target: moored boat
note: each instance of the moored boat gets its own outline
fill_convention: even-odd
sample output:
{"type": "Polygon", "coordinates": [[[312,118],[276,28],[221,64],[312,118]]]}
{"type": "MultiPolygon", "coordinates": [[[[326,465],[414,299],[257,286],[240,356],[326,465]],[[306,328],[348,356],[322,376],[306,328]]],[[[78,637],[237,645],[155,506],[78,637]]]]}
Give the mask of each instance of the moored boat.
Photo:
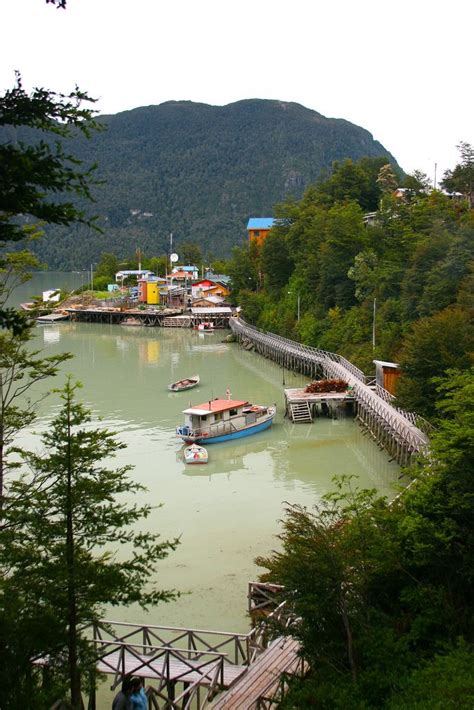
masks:
{"type": "Polygon", "coordinates": [[[201,332],[212,332],[214,329],[214,324],[211,322],[201,322],[203,323],[199,323],[196,327],[197,330],[201,332]]]}
{"type": "Polygon", "coordinates": [[[198,385],[200,381],[199,375],[195,375],[187,378],[182,379],[169,385],[168,384],[168,389],[173,392],[184,391],[192,388],[198,385]]]}
{"type": "Polygon", "coordinates": [[[203,447],[194,443],[188,447],[184,451],[184,459],[187,464],[206,464],[208,461],[208,454],[207,450],[203,447]]]}
{"type": "Polygon", "coordinates": [[[253,405],[247,401],[224,399],[215,399],[184,410],[185,424],[176,428],[176,435],[188,443],[215,443],[245,437],[262,431],[270,427],[276,412],[276,406],[269,406],[253,405]]]}

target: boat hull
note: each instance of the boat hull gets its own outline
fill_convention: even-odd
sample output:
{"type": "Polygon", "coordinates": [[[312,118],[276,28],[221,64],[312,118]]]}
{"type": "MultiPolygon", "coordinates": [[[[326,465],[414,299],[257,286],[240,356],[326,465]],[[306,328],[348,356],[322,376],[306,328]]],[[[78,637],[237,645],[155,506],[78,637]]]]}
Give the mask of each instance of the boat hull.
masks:
{"type": "Polygon", "coordinates": [[[190,377],[168,385],[168,390],[172,392],[179,392],[188,390],[194,388],[200,384],[200,377],[197,375],[190,377]],[[186,382],[188,384],[182,384],[186,382]]]}
{"type": "Polygon", "coordinates": [[[191,446],[187,447],[184,452],[184,459],[186,464],[192,465],[207,464],[208,460],[208,453],[206,449],[198,445],[194,442],[191,446]]]}
{"type": "Polygon", "coordinates": [[[238,430],[226,433],[213,435],[192,437],[181,434],[177,434],[187,443],[198,443],[213,444],[246,437],[258,433],[267,429],[273,424],[274,413],[262,422],[258,422],[238,430]]]}

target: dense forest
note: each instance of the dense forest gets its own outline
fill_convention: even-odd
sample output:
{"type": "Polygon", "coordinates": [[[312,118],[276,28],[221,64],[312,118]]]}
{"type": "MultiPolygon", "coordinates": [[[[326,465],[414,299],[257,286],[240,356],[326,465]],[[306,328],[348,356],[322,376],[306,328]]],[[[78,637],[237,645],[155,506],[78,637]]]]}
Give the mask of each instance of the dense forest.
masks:
{"type": "MultiPolygon", "coordinates": [[[[160,254],[166,251],[171,231],[178,253],[180,244],[191,241],[201,246],[203,254],[230,255],[231,247],[242,242],[249,216],[271,216],[274,204],[290,195],[299,199],[306,188],[331,169],[332,161],[380,156],[396,165],[396,161],[369,132],[345,120],[327,118],[298,104],[264,100],[247,100],[221,107],[187,102],[171,102],[100,117],[96,120],[104,129],[87,138],[79,135],[66,141],[66,150],[88,165],[97,164],[96,183],[91,189],[96,204],[88,206],[88,213],[97,215],[102,234],[84,225],[46,226],[44,238],[34,246],[35,252],[52,269],[82,269],[97,260],[101,252],[111,252],[122,258],[134,252],[138,246],[147,254],[160,254]]],[[[20,139],[26,136],[20,129],[16,132],[20,139]]]]}
{"type": "MultiPolygon", "coordinates": [[[[465,368],[471,364],[474,347],[474,333],[472,321],[474,246],[474,214],[465,196],[452,197],[429,188],[426,178],[419,174],[405,178],[405,189],[397,191],[397,180],[388,164],[377,171],[376,161],[364,159],[355,164],[349,161],[337,166],[331,178],[315,187],[309,187],[300,201],[289,200],[275,207],[277,222],[260,250],[255,244],[235,249],[230,268],[234,286],[234,298],[242,306],[246,319],[260,327],[327,350],[339,352],[368,372],[373,372],[373,358],[400,362],[403,370],[398,396],[405,407],[430,417],[435,411],[435,385],[431,379],[451,367],[465,368]],[[380,191],[379,209],[366,222],[367,195],[378,187],[380,191]]],[[[466,159],[465,172],[473,169],[466,159]]]]}

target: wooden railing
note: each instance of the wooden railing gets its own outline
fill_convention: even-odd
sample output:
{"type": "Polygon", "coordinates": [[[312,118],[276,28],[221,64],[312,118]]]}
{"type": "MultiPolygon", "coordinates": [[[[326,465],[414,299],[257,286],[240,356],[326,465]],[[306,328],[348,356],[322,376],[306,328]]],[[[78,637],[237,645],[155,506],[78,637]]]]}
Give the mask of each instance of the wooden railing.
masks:
{"type": "Polygon", "coordinates": [[[379,444],[388,448],[401,465],[408,463],[412,455],[426,452],[429,444],[428,434],[431,430],[430,424],[414,413],[408,413],[395,405],[393,395],[380,387],[368,386],[366,377],[361,370],[340,355],[298,343],[269,332],[263,333],[238,318],[231,318],[230,323],[231,330],[240,340],[245,339],[254,344],[259,352],[268,357],[285,362],[290,366],[295,360],[300,366],[311,365],[309,370],[318,367],[323,371],[326,377],[344,379],[351,387],[353,396],[358,405],[358,417],[362,425],[370,431],[379,444]]]}
{"type": "Polygon", "coordinates": [[[191,653],[195,659],[210,653],[220,653],[225,655],[227,662],[235,665],[248,664],[249,660],[248,634],[240,634],[229,632],[154,625],[142,625],[106,620],[91,626],[93,641],[104,644],[120,642],[142,647],[144,655],[151,649],[178,649],[182,652],[191,653]]]}

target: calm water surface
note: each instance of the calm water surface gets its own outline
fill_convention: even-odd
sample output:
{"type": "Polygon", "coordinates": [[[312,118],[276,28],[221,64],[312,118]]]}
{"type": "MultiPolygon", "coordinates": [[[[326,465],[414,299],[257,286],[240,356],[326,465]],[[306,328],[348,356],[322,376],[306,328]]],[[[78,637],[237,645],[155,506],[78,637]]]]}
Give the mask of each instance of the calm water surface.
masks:
{"type": "MultiPolygon", "coordinates": [[[[68,372],[83,383],[81,397],[127,446],[115,459],[116,465],[133,464],[132,478],[149,489],[136,500],[159,506],[143,525],[167,538],[182,536],[179,548],[160,564],[158,582],[162,588],[174,588],[184,593],[176,602],[164,604],[145,614],[139,607],[107,611],[110,619],[247,632],[246,605],[246,584],[258,574],[253,558],[278,547],[277,535],[285,501],[312,506],[333,486],[331,478],[339,474],[356,474],[360,487],[373,487],[390,496],[400,469],[364,435],[352,419],[331,420],[322,419],[310,424],[294,424],[283,418],[283,377],[287,386],[296,386],[305,381],[301,376],[282,371],[277,365],[234,344],[223,344],[224,331],[209,334],[186,330],[66,323],[36,328],[36,346],[43,347],[47,355],[69,350],[75,357],[66,364],[53,386],[61,386],[68,372]],[[263,404],[277,403],[278,413],[272,429],[236,442],[209,445],[210,462],[204,467],[185,466],[182,459],[183,444],[175,438],[175,426],[182,421],[182,409],[215,397],[224,397],[228,387],[233,397],[263,404]],[[201,386],[185,393],[169,393],[167,384],[195,372],[201,375],[201,386]]],[[[83,275],[40,274],[15,297],[19,302],[47,288],[80,286],[83,275]]],[[[42,405],[36,431],[44,427],[58,408],[58,397],[52,394],[42,405]]],[[[38,446],[38,438],[31,431],[22,435],[23,443],[38,446]]],[[[109,692],[102,688],[102,708],[109,702],[109,692]]]]}

